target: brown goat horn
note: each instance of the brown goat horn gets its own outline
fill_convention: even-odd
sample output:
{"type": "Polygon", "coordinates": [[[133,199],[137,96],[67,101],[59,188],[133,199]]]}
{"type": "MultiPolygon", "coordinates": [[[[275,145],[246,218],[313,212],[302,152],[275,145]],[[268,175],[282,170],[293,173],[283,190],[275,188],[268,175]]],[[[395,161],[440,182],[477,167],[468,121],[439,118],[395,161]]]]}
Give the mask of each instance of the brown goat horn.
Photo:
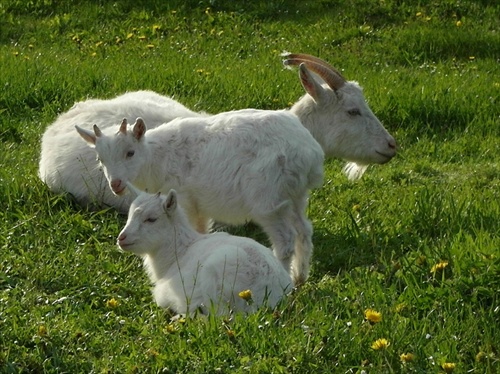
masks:
{"type": "Polygon", "coordinates": [[[305,64],[307,68],[318,74],[332,89],[336,90],[340,88],[344,85],[346,81],[339,71],[323,60],[308,54],[294,54],[289,53],[282,55],[287,58],[283,62],[286,66],[305,64]]]}
{"type": "Polygon", "coordinates": [[[295,54],[293,53],[286,53],[282,55],[288,59],[295,59],[300,60],[304,61],[302,62],[309,61],[315,62],[324,66],[330,69],[342,77],[341,73],[327,62],[319,58],[312,55],[300,53],[295,54]]]}

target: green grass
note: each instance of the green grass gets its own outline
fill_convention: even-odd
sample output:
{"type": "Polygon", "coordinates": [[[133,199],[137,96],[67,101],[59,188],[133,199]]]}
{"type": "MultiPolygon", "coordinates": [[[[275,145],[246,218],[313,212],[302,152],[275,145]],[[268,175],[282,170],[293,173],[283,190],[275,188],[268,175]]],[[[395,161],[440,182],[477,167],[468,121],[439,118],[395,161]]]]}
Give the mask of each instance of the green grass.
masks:
{"type": "MultiPolygon", "coordinates": [[[[146,372],[191,373],[219,372],[330,373],[443,372],[442,363],[456,363],[455,372],[500,373],[500,67],[499,6],[485,0],[422,0],[414,5],[400,1],[222,1],[98,1],[6,0],[0,6],[0,223],[0,371],[8,373],[57,372],[146,372]],[[174,97],[193,109],[213,112],[248,107],[271,109],[286,108],[304,93],[295,73],[282,69],[280,54],[283,50],[315,54],[327,60],[363,86],[371,107],[400,145],[399,155],[387,165],[370,167],[361,181],[350,184],[341,173],[342,161],[327,161],[325,185],[311,194],[309,213],[315,227],[312,271],[309,283],[285,300],[276,311],[262,310],[254,315],[171,322],[170,315],[155,305],[139,259],[119,252],[113,243],[126,218],[111,211],[91,212],[82,210],[65,197],[52,195],[37,176],[40,136],[57,115],[87,97],[112,97],[128,90],[151,89],[174,97]],[[382,322],[372,325],[364,319],[364,311],[370,307],[382,313],[382,322]],[[391,342],[382,352],[369,348],[380,337],[391,342]],[[402,364],[400,354],[414,353],[415,361],[402,364]],[[448,263],[442,270],[431,271],[438,263],[448,263]]],[[[230,231],[266,241],[259,229],[249,225],[230,231]]]]}

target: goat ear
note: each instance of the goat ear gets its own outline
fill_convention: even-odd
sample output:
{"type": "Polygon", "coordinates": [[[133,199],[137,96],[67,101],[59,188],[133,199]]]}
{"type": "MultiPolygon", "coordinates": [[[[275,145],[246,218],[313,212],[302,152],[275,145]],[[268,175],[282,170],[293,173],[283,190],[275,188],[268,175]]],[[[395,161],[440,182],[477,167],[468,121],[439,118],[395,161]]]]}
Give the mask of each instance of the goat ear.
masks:
{"type": "Polygon", "coordinates": [[[120,126],[119,132],[125,134],[126,134],[127,130],[127,120],[128,119],[124,118],[121,123],[120,126]]]}
{"type": "Polygon", "coordinates": [[[82,128],[77,125],[75,125],[76,130],[85,141],[91,145],[95,145],[97,137],[96,133],[82,128]]]}
{"type": "Polygon", "coordinates": [[[168,214],[172,214],[175,210],[177,205],[177,195],[176,191],[172,189],[173,190],[170,190],[164,203],[163,206],[164,211],[168,214]]]}
{"type": "Polygon", "coordinates": [[[299,67],[299,75],[301,83],[307,93],[312,96],[313,99],[318,103],[322,101],[325,93],[325,91],[321,84],[316,80],[311,72],[307,68],[303,62],[299,67]]]}
{"type": "Polygon", "coordinates": [[[137,118],[133,128],[133,134],[136,139],[139,140],[143,137],[146,131],[146,126],[142,118],[138,117],[140,118],[137,118]]]}
{"type": "Polygon", "coordinates": [[[99,127],[95,124],[94,123],[93,128],[94,132],[96,136],[96,137],[100,137],[102,136],[102,132],[99,127]]]}

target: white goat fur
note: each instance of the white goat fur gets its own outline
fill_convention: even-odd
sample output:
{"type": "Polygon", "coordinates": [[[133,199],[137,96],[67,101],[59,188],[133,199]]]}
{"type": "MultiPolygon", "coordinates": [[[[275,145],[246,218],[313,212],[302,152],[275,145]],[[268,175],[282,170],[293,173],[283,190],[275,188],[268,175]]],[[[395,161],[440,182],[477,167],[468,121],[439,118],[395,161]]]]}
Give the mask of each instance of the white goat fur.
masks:
{"type": "Polygon", "coordinates": [[[154,285],[153,296],[159,306],[170,309],[179,314],[194,314],[195,312],[225,314],[231,312],[252,312],[264,304],[273,308],[293,286],[290,277],[269,249],[250,239],[222,233],[200,234],[191,226],[181,206],[177,202],[176,192],[172,190],[166,195],[142,193],[132,202],[126,224],[118,237],[117,243],[122,249],[142,256],[145,269],[154,285]],[[244,290],[251,290],[252,302],[245,301],[237,295],[244,290]]]}
{"type": "Polygon", "coordinates": [[[301,284],[307,278],[312,247],[312,226],[305,213],[309,190],[322,186],[324,154],[320,146],[294,115],[287,111],[263,111],[248,109],[199,118],[179,118],[147,132],[145,123],[139,118],[131,130],[124,123],[114,136],[103,135],[95,125],[94,132],[77,128],[79,132],[96,150],[107,178],[115,193],[122,193],[128,181],[141,190],[167,193],[171,188],[175,189],[191,223],[201,232],[208,232],[210,219],[229,224],[238,224],[251,220],[260,225],[270,237],[276,256],[288,270],[293,257],[294,280],[301,284]]]}
{"type": "Polygon", "coordinates": [[[113,207],[126,214],[132,200],[130,196],[118,197],[113,194],[107,186],[107,181],[96,158],[95,152],[91,151],[74,130],[74,125],[89,126],[96,124],[106,133],[113,131],[118,119],[129,117],[143,117],[151,128],[156,127],[177,117],[194,117],[202,115],[188,109],[173,99],[158,94],[150,91],[138,91],[124,94],[109,100],[97,100],[93,99],[77,103],[68,111],[60,115],[53,124],[47,128],[42,138],[41,155],[39,166],[39,176],[54,193],[68,192],[82,205],[104,207],[109,206],[113,207]]]}

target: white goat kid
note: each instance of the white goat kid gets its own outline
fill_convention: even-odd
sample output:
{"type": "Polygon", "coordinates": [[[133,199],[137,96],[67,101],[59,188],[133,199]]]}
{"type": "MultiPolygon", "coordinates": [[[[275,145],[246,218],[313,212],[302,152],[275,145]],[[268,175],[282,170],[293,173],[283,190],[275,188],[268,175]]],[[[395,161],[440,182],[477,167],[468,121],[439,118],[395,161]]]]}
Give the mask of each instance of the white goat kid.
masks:
{"type": "Polygon", "coordinates": [[[96,150],[111,188],[117,194],[122,194],[128,181],[141,190],[166,193],[173,188],[177,190],[181,204],[184,208],[190,221],[199,232],[208,232],[210,219],[232,225],[251,220],[260,225],[270,238],[277,257],[288,271],[293,258],[294,283],[302,283],[307,279],[312,248],[312,226],[305,213],[309,190],[322,186],[324,154],[320,146],[294,115],[287,111],[263,111],[248,109],[218,114],[203,118],[179,118],[157,128],[147,131],[144,121],[139,117],[131,130],[124,119],[118,132],[112,136],[104,135],[96,125],[93,132],[77,127],[78,132],[96,150]]]}
{"type": "Polygon", "coordinates": [[[335,157],[349,161],[344,170],[350,180],[357,179],[361,177],[369,164],[375,163],[380,164],[388,162],[396,153],[396,142],[373,113],[367,104],[361,87],[355,81],[348,81],[334,68],[323,60],[310,55],[285,53],[286,58],[283,62],[285,66],[298,65],[300,80],[307,94],[291,107],[290,111],[298,117],[304,126],[308,129],[324,150],[326,157],[335,157]],[[320,77],[325,83],[319,82],[311,72],[320,77]]]}
{"type": "Polygon", "coordinates": [[[153,294],[155,300],[160,307],[168,308],[179,314],[211,313],[226,314],[230,312],[252,312],[264,304],[273,308],[293,286],[290,277],[269,249],[250,239],[229,235],[225,233],[200,234],[190,225],[181,206],[177,202],[176,192],[172,189],[167,195],[140,193],[131,205],[126,225],[118,236],[117,243],[122,250],[131,252],[142,257],[145,269],[154,285],[153,294]],[[239,297],[239,292],[251,290],[251,301],[239,297]]]}
{"type": "Polygon", "coordinates": [[[74,196],[77,202],[84,206],[113,207],[125,214],[132,200],[129,196],[121,198],[114,195],[107,186],[107,181],[93,152],[85,144],[74,130],[74,126],[86,124],[92,125],[96,123],[105,132],[114,131],[115,122],[117,118],[131,117],[143,117],[152,128],[178,117],[196,117],[202,115],[188,109],[173,99],[158,94],[150,91],[138,91],[124,94],[109,100],[99,100],[93,99],[77,103],[68,111],[60,115],[53,124],[47,128],[42,138],[41,151],[41,156],[39,164],[39,176],[53,192],[59,193],[66,192],[74,196]]]}

